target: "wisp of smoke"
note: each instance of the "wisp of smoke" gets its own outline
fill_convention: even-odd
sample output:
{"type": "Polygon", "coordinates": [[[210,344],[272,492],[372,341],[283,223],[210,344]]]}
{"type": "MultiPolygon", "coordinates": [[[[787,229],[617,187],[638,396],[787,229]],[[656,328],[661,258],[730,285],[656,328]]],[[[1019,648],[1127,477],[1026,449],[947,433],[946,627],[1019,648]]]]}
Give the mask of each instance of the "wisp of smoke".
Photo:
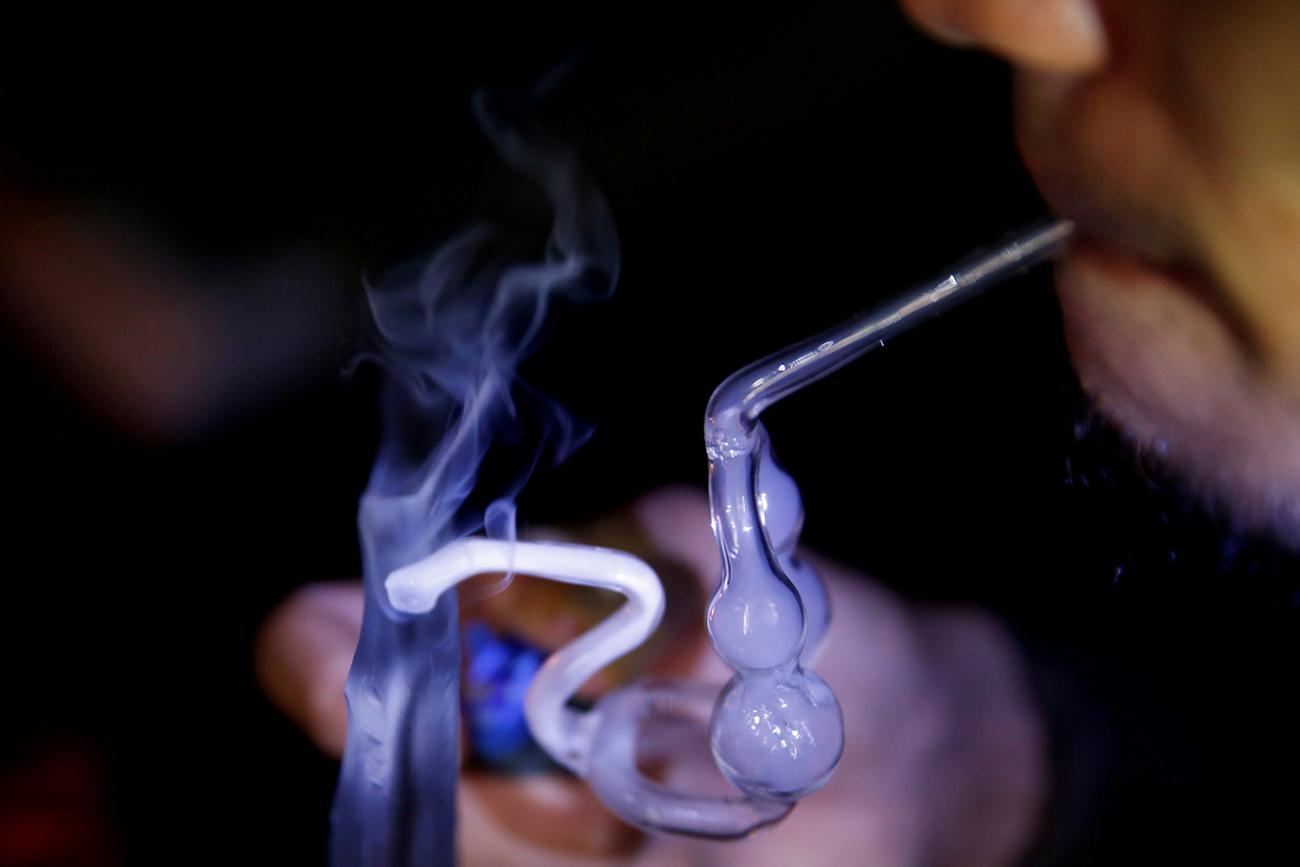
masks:
{"type": "Polygon", "coordinates": [[[429,616],[408,617],[390,607],[382,582],[392,570],[419,560],[454,539],[485,528],[495,537],[513,537],[513,500],[539,456],[548,453],[561,460],[582,438],[561,409],[518,381],[518,366],[537,346],[553,300],[588,301],[606,298],[618,279],[619,242],[605,201],[584,176],[572,152],[533,119],[528,99],[479,94],[473,105],[481,128],[507,166],[544,194],[544,232],[528,219],[528,201],[512,209],[508,219],[477,222],[454,235],[422,266],[404,269],[366,289],[373,324],[371,346],[364,358],[382,367],[381,442],[359,515],[367,601],[361,636],[346,687],[349,711],[348,736],[332,817],[331,857],[335,865],[453,864],[454,798],[458,766],[459,643],[455,597],[449,593],[429,616]],[[529,438],[521,470],[491,491],[480,490],[479,469],[493,444],[529,438]]]}

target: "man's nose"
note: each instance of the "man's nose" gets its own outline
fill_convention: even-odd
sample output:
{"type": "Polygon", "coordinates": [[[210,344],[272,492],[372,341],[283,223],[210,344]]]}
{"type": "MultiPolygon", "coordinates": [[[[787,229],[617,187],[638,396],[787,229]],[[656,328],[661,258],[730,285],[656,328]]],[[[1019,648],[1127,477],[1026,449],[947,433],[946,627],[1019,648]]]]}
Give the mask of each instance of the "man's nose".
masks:
{"type": "Polygon", "coordinates": [[[1090,72],[1104,63],[1106,52],[1105,32],[1097,0],[900,0],[902,6],[917,24],[939,39],[954,44],[973,45],[1001,56],[1014,65],[1077,74],[1090,72]]]}

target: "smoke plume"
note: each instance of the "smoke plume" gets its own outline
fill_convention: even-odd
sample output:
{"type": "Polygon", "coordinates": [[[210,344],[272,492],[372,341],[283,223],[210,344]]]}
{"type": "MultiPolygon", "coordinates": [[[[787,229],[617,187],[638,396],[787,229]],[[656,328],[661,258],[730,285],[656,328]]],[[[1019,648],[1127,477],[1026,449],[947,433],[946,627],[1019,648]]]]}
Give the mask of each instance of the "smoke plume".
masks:
{"type": "Polygon", "coordinates": [[[332,855],[335,865],[452,864],[459,723],[458,706],[459,647],[455,598],[449,593],[431,614],[409,619],[390,608],[381,585],[389,572],[426,556],[453,539],[485,527],[497,537],[513,534],[513,499],[541,455],[563,458],[583,437],[562,410],[518,380],[518,366],[538,345],[549,310],[557,300],[588,301],[606,298],[618,278],[619,244],[605,201],[584,176],[572,152],[533,118],[528,100],[480,94],[473,105],[481,128],[505,164],[525,183],[498,216],[474,222],[444,243],[426,264],[402,269],[366,289],[373,321],[371,347],[364,357],[382,366],[381,443],[359,514],[367,595],[362,634],[347,684],[350,729],[333,814],[332,855]],[[500,445],[510,445],[511,471],[479,475],[485,459],[500,445]]]}

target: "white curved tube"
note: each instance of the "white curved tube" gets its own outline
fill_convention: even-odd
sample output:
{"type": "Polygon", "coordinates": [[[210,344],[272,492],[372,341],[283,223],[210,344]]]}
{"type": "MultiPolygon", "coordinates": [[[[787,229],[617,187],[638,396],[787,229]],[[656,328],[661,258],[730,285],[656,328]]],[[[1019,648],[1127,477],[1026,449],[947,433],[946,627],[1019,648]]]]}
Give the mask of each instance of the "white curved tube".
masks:
{"type": "Polygon", "coordinates": [[[399,611],[416,615],[433,609],[439,596],[460,582],[481,573],[516,571],[557,581],[618,591],[628,600],[615,613],[551,655],[533,679],[525,698],[525,717],[535,739],[552,758],[584,778],[596,719],[595,712],[579,713],[567,707],[568,700],[591,676],[644,642],[659,624],[664,610],[664,593],[655,571],[642,560],[624,552],[599,547],[552,543],[511,542],[469,537],[452,542],[422,560],[392,572],[384,582],[391,605],[399,611]]]}
{"type": "Polygon", "coordinates": [[[730,797],[704,796],[677,791],[645,777],[637,768],[639,723],[653,716],[677,716],[684,707],[703,707],[705,719],[714,698],[703,685],[659,682],[632,684],[605,697],[588,713],[569,709],[568,700],[592,675],[644,642],[659,624],[664,610],[663,588],[654,570],[638,558],[616,550],[568,544],[512,542],[472,537],[454,541],[422,560],[393,572],[384,580],[389,602],[398,611],[416,615],[432,610],[440,596],[460,582],[482,573],[517,571],[557,581],[614,590],[627,597],[624,605],[583,635],[551,654],[533,679],[525,698],[525,716],[534,738],[553,759],[587,781],[602,802],[625,821],[646,829],[720,838],[737,838],[784,818],[793,804],[738,794],[730,797]]]}

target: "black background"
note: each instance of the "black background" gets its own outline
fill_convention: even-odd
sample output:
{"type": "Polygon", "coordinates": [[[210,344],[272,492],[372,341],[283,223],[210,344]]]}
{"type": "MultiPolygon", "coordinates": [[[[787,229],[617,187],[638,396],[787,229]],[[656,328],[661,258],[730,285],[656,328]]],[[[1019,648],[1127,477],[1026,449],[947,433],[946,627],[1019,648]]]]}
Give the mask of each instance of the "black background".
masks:
{"type": "MultiPolygon", "coordinates": [[[[928,44],[883,1],[856,9],[820,2],[777,13],[654,4],[575,4],[523,12],[492,3],[460,19],[404,20],[367,13],[273,25],[254,16],[131,25],[77,36],[52,24],[33,29],[41,48],[8,61],[4,99],[6,149],[24,184],[144,213],[202,258],[235,257],[306,236],[337,251],[360,292],[360,275],[427,250],[460,221],[497,169],[468,109],[473,87],[523,88],[564,57],[579,61],[549,110],[573,137],[611,205],[623,239],[623,278],[608,304],[557,313],[548,343],[524,374],[597,428],[593,440],[562,468],[539,473],[519,504],[525,524],[581,519],[669,482],[705,483],[701,417],[709,392],[729,371],[933,275],[948,262],[1044,212],[1014,153],[1007,70],[997,61],[928,44]]],[[[321,863],[335,769],[258,697],[251,675],[251,637],[269,608],[298,583],[358,573],[354,515],[374,447],[373,378],[340,375],[355,342],[341,334],[335,367],[270,409],[165,448],[134,443],[79,407],[7,341],[2,364],[6,509],[3,753],[14,760],[52,733],[89,737],[107,756],[113,810],[132,863],[321,863]]],[[[918,598],[978,601],[1016,617],[1031,605],[1074,606],[1075,595],[1120,593],[1109,517],[1081,509],[1067,464],[1079,408],[1047,275],[1043,270],[893,343],[766,416],[778,453],[806,492],[806,542],[918,598]]]]}

